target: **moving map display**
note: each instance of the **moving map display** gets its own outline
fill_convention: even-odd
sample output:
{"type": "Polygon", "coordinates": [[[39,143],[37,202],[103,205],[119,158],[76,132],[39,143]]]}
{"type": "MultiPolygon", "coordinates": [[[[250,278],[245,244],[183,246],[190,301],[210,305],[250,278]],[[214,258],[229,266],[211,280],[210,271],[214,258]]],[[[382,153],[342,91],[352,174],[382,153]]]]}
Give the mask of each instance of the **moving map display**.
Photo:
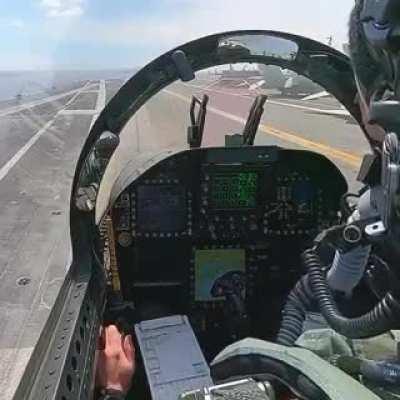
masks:
{"type": "Polygon", "coordinates": [[[240,172],[236,173],[225,173],[213,174],[211,177],[211,207],[218,209],[243,208],[255,208],[257,203],[258,179],[258,174],[255,172],[240,172]]]}
{"type": "Polygon", "coordinates": [[[223,249],[221,250],[196,250],[195,255],[195,301],[212,301],[221,300],[212,295],[212,290],[217,280],[224,276],[233,272],[245,273],[245,249],[223,249]]]}

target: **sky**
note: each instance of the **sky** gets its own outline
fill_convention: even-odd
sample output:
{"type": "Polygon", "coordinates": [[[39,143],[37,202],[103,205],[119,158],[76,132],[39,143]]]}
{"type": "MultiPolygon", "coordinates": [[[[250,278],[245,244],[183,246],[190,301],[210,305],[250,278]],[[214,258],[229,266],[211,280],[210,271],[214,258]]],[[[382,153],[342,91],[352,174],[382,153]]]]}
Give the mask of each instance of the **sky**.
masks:
{"type": "Polygon", "coordinates": [[[59,69],[98,69],[131,68],[142,66],[164,52],[180,44],[208,34],[230,30],[243,29],[265,29],[280,30],[310,37],[327,43],[329,35],[333,37],[333,45],[339,49],[347,39],[348,17],[354,0],[170,0],[0,0],[0,53],[0,70],[59,69]]]}

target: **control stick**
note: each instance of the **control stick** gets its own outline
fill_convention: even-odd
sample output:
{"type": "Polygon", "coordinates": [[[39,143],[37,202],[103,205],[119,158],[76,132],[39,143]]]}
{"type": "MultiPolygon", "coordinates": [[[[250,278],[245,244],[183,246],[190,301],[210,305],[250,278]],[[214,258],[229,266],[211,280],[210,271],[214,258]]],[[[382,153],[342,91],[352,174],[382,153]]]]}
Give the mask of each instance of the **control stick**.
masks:
{"type": "Polygon", "coordinates": [[[248,329],[248,317],[246,311],[244,298],[245,282],[245,274],[241,271],[232,271],[225,274],[216,280],[211,290],[211,295],[214,297],[225,297],[226,301],[226,306],[224,310],[227,318],[228,328],[233,339],[237,339],[244,336],[248,329]]]}

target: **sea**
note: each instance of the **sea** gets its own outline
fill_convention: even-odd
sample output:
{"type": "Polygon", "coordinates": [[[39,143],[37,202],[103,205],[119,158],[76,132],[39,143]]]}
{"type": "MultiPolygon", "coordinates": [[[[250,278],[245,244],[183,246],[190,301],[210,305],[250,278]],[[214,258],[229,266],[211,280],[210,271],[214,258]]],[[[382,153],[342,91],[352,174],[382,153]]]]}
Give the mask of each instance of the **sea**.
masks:
{"type": "Polygon", "coordinates": [[[0,71],[0,102],[13,100],[18,98],[20,100],[45,96],[61,92],[89,80],[110,79],[120,79],[125,80],[132,76],[137,69],[118,69],[114,70],[59,70],[55,71],[43,70],[15,71],[0,71]]]}

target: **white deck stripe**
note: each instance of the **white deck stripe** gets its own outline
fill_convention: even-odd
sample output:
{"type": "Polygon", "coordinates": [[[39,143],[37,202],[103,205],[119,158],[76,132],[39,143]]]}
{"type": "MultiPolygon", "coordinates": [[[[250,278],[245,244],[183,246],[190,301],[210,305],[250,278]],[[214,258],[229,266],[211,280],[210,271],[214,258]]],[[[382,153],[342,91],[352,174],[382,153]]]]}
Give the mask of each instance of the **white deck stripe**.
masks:
{"type": "Polygon", "coordinates": [[[89,132],[90,132],[96,120],[101,112],[104,108],[106,104],[106,93],[105,80],[100,80],[99,85],[98,97],[97,98],[95,114],[94,114],[90,125],[89,132]]]}
{"type": "MultiPolygon", "coordinates": [[[[321,109],[300,105],[292,104],[290,103],[280,102],[268,99],[267,104],[271,104],[299,109],[313,112],[325,114],[329,114],[343,116],[350,116],[350,114],[347,110],[339,109],[321,109]]],[[[216,93],[244,98],[250,98],[252,96],[235,93],[225,92],[227,91],[213,89],[206,87],[185,83],[182,85],[200,89],[216,93]]]]}
{"type": "Polygon", "coordinates": [[[0,110],[0,117],[15,113],[47,103],[52,102],[54,101],[73,94],[80,92],[83,87],[86,87],[86,84],[85,86],[66,92],[39,100],[32,102],[20,105],[20,106],[11,107],[3,110],[0,110]]]}
{"type": "Polygon", "coordinates": [[[97,90],[89,89],[91,90],[86,90],[81,93],[92,94],[98,94],[98,90],[97,90]]]}
{"type": "MultiPolygon", "coordinates": [[[[275,128],[276,127],[260,124],[259,130],[271,136],[277,137],[280,140],[295,144],[303,147],[307,149],[317,151],[330,156],[356,168],[358,168],[361,162],[361,157],[356,154],[344,151],[340,149],[315,141],[309,140],[294,132],[289,132],[275,128]]],[[[215,114],[239,123],[245,126],[246,120],[238,116],[213,107],[207,107],[207,110],[215,114]]],[[[164,88],[164,92],[190,104],[191,100],[185,96],[164,88]]]]}
{"type": "Polygon", "coordinates": [[[69,109],[67,110],[62,110],[57,114],[62,115],[95,115],[97,114],[97,110],[93,110],[77,109],[69,109]]]}
{"type": "Polygon", "coordinates": [[[28,141],[0,170],[0,182],[14,166],[23,156],[37,141],[47,130],[55,121],[56,114],[52,119],[45,124],[35,135],[31,137],[28,141]]]}
{"type": "Polygon", "coordinates": [[[105,80],[100,80],[99,85],[99,89],[97,101],[96,105],[96,109],[97,109],[99,113],[104,109],[106,100],[106,93],[105,80]]]}
{"type": "Polygon", "coordinates": [[[325,114],[340,115],[346,116],[350,116],[350,114],[347,110],[343,109],[321,109],[304,106],[274,101],[268,100],[268,103],[289,107],[300,109],[313,112],[325,114]]]}
{"type": "MultiPolygon", "coordinates": [[[[26,142],[24,146],[20,148],[16,154],[4,165],[0,169],[0,182],[6,177],[9,172],[24,155],[37,141],[50,127],[55,121],[60,112],[55,114],[51,120],[50,120],[26,142]]],[[[71,104],[87,86],[87,84],[82,87],[76,91],[74,91],[75,95],[67,102],[64,108],[71,104]]]]}

